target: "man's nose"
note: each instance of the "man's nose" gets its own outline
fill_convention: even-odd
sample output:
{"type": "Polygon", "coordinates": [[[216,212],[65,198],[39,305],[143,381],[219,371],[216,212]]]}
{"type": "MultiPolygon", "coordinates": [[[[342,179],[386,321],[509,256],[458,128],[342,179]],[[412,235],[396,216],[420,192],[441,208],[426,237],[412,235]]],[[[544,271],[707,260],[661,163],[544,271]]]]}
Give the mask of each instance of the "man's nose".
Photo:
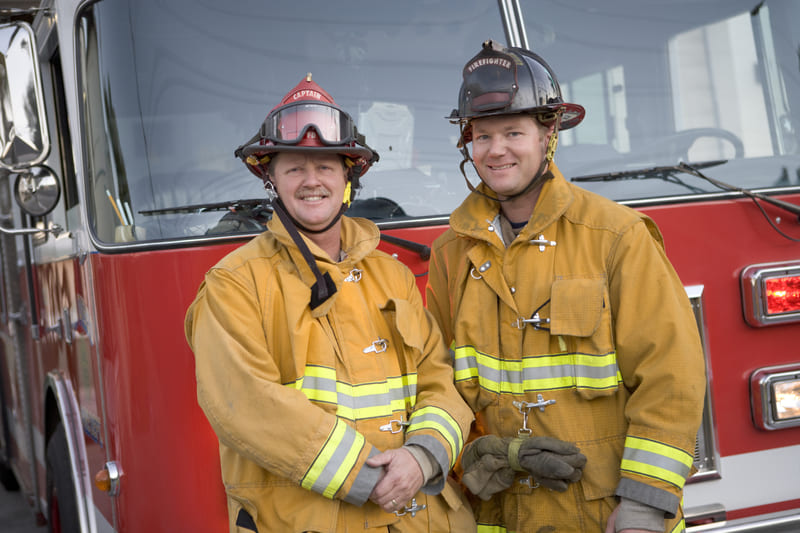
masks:
{"type": "Polygon", "coordinates": [[[489,148],[488,153],[491,155],[501,155],[505,153],[506,149],[506,144],[504,138],[501,136],[491,136],[489,143],[489,148]]]}
{"type": "Polygon", "coordinates": [[[305,182],[307,183],[311,182],[312,183],[319,183],[321,174],[320,169],[313,165],[309,165],[305,167],[304,172],[305,182]]]}

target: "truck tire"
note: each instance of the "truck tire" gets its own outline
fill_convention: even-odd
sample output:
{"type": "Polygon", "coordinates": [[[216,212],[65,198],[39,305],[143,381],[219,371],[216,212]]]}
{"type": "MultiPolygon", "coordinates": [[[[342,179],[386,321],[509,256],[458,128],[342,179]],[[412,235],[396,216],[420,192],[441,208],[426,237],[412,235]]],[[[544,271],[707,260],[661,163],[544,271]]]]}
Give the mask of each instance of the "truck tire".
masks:
{"type": "Polygon", "coordinates": [[[18,491],[20,487],[16,478],[12,470],[5,464],[0,463],[0,485],[2,485],[5,490],[11,492],[18,491]]]}
{"type": "MultiPolygon", "coordinates": [[[[6,415],[6,401],[2,375],[0,377],[0,431],[2,431],[2,439],[0,439],[0,483],[6,491],[10,492],[19,490],[20,486],[10,466],[10,462],[9,449],[11,440],[9,424],[6,415]]],[[[0,368],[4,368],[4,362],[0,354],[0,368]]]]}
{"type": "Polygon", "coordinates": [[[71,533],[80,531],[80,522],[78,516],[78,509],[65,431],[63,424],[59,423],[47,444],[46,456],[47,460],[47,473],[48,529],[50,533],[71,533]]]}

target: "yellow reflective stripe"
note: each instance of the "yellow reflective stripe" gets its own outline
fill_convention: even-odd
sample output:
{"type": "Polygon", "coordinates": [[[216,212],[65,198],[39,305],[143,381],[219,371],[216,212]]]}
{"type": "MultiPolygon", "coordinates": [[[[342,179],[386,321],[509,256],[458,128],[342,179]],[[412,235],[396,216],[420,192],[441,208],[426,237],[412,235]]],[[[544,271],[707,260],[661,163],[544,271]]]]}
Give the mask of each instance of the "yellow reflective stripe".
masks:
{"type": "Polygon", "coordinates": [[[492,525],[482,524],[478,523],[477,526],[477,533],[505,533],[508,531],[505,527],[498,525],[492,525]]]}
{"type": "Polygon", "coordinates": [[[671,529],[669,533],[680,533],[685,531],[685,522],[682,518],[675,526],[673,529],[671,529]]]}
{"type": "Polygon", "coordinates": [[[335,370],[331,368],[311,365],[306,365],[303,377],[285,385],[302,391],[310,400],[337,406],[337,416],[352,421],[390,416],[395,412],[413,409],[416,403],[417,374],[413,373],[400,376],[388,377],[385,381],[360,384],[356,385],[338,381],[335,370]]]}
{"type": "Polygon", "coordinates": [[[621,470],[661,480],[671,484],[678,488],[682,488],[689,473],[693,462],[693,457],[683,450],[660,442],[628,435],[625,442],[625,447],[621,464],[621,470]]]}
{"type": "Polygon", "coordinates": [[[508,360],[480,352],[472,346],[453,347],[455,380],[459,382],[477,379],[482,388],[500,394],[522,394],[527,391],[561,389],[576,387],[594,389],[615,389],[623,379],[617,365],[615,352],[598,355],[575,353],[534,356],[525,356],[520,360],[508,360]]]}
{"type": "Polygon", "coordinates": [[[460,427],[454,419],[444,410],[440,408],[432,406],[427,406],[413,413],[410,418],[410,424],[406,433],[407,436],[418,430],[426,429],[430,429],[437,432],[447,441],[450,446],[451,452],[451,468],[454,464],[456,459],[460,453],[462,444],[464,440],[460,427]]]}
{"type": "Polygon", "coordinates": [[[315,401],[334,404],[338,402],[336,387],[336,373],[334,369],[319,366],[307,365],[304,371],[304,375],[294,382],[287,385],[302,391],[310,400],[315,401]]]}
{"type": "Polygon", "coordinates": [[[336,423],[326,442],[302,479],[301,484],[304,488],[315,491],[331,500],[344,483],[355,464],[359,455],[365,444],[365,437],[357,432],[343,421],[337,419],[336,423]]]}

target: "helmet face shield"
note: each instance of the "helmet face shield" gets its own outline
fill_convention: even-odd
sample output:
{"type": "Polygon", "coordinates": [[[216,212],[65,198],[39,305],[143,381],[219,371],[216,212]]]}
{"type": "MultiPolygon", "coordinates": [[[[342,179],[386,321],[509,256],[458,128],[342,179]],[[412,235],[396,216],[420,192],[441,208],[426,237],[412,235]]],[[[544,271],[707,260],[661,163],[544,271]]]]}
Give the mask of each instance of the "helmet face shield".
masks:
{"type": "Polygon", "coordinates": [[[282,106],[270,112],[261,127],[261,137],[274,143],[286,145],[302,145],[304,140],[313,145],[316,142],[329,146],[347,144],[355,141],[355,126],[350,115],[335,106],[322,102],[313,102],[303,101],[282,106]]]}

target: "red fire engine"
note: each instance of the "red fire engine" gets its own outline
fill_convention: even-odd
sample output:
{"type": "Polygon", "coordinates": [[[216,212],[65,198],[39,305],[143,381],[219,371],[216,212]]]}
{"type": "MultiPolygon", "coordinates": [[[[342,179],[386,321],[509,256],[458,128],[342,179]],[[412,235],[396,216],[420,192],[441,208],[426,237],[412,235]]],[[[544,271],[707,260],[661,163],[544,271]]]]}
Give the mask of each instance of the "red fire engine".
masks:
{"type": "Polygon", "coordinates": [[[424,288],[429,246],[468,191],[458,170],[457,129],[444,118],[455,105],[463,63],[486,38],[535,50],[554,68],[566,98],[588,108],[584,123],[562,135],[555,159],[566,177],[595,192],[645,212],[659,224],[670,256],[694,305],[704,344],[709,381],[695,459],[698,471],[687,484],[684,501],[689,531],[797,531],[800,527],[800,273],[800,4],[794,0],[680,0],[530,1],[429,0],[424,2],[141,0],[32,0],[0,2],[0,482],[22,490],[36,516],[54,531],[106,532],[225,531],[227,521],[216,439],[197,404],[192,355],[183,336],[183,316],[206,270],[225,254],[259,232],[270,213],[261,185],[232,154],[289,87],[309,71],[350,112],[382,160],[369,171],[350,214],[374,219],[383,233],[382,248],[409,265],[424,288]]]}

